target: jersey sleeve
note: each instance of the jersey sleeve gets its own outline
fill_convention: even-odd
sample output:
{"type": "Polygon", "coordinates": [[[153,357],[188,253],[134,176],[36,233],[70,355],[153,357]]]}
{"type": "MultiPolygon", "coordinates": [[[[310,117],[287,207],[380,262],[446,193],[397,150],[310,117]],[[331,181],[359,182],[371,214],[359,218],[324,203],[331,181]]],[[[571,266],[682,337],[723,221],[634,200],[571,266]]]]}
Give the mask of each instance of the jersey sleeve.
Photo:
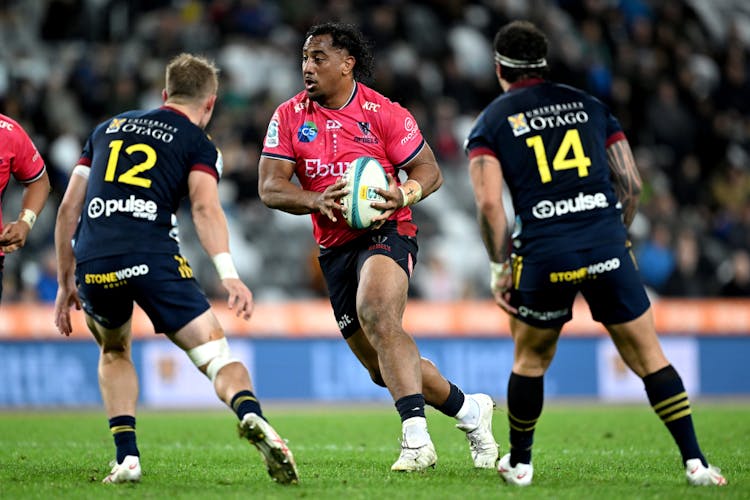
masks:
{"type": "Polygon", "coordinates": [[[489,133],[485,117],[486,113],[482,113],[475,122],[464,144],[464,149],[469,159],[471,159],[481,155],[498,156],[492,145],[492,140],[489,133]]]}
{"type": "Polygon", "coordinates": [[[627,139],[619,122],[615,116],[607,108],[606,113],[606,141],[605,146],[608,147],[612,144],[621,140],[627,139]]]}
{"type": "Polygon", "coordinates": [[[416,120],[409,111],[397,103],[390,102],[390,112],[380,115],[383,117],[381,123],[385,140],[385,148],[388,159],[396,168],[402,167],[414,158],[421,151],[425,142],[416,120]]]}
{"type": "Polygon", "coordinates": [[[16,151],[15,159],[11,167],[14,178],[19,182],[25,184],[33,182],[43,175],[45,169],[45,165],[43,160],[28,134],[18,125],[15,129],[16,151]]]}
{"type": "Polygon", "coordinates": [[[221,178],[223,171],[223,157],[220,151],[205,133],[200,133],[197,142],[197,147],[190,161],[190,171],[203,171],[213,176],[217,181],[221,178]]]}
{"type": "Polygon", "coordinates": [[[263,148],[261,154],[268,157],[286,160],[294,162],[295,158],[291,129],[292,125],[289,112],[287,112],[284,103],[277,108],[272,116],[267,129],[263,144],[263,148]]]}

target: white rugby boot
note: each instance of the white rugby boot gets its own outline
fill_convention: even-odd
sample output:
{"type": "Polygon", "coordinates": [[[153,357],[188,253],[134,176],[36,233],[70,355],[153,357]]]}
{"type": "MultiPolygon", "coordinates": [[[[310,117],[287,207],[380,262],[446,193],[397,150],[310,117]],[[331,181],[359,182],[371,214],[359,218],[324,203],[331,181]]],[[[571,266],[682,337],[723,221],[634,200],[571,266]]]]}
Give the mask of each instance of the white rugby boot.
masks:
{"type": "Polygon", "coordinates": [[[686,477],[689,484],[695,486],[723,486],[727,484],[727,481],[721,473],[720,469],[710,464],[706,468],[702,463],[700,459],[696,458],[697,459],[690,459],[686,461],[686,477]]]}
{"type": "Polygon", "coordinates": [[[400,455],[396,462],[391,466],[391,471],[398,472],[414,472],[423,471],[430,467],[434,468],[437,461],[437,455],[433,443],[429,441],[421,446],[417,447],[410,447],[404,438],[402,441],[402,446],[400,455]]]}
{"type": "Polygon", "coordinates": [[[489,395],[483,394],[471,394],[464,397],[474,399],[479,408],[479,415],[475,425],[464,423],[455,424],[457,428],[465,432],[469,445],[474,467],[491,469],[495,468],[499,453],[498,446],[492,433],[492,420],[495,403],[489,395]]]}
{"type": "Polygon", "coordinates": [[[115,460],[110,463],[112,467],[110,474],[105,477],[102,481],[102,483],[109,484],[132,482],[138,482],[141,480],[142,472],[138,456],[127,455],[119,465],[115,460]]]}
{"type": "Polygon", "coordinates": [[[269,423],[255,413],[247,413],[239,424],[238,428],[241,437],[245,438],[258,449],[267,468],[268,473],[273,480],[282,484],[296,484],[299,480],[296,464],[292,453],[284,440],[278,434],[269,423]]]}
{"type": "Polygon", "coordinates": [[[430,467],[434,468],[437,461],[437,454],[426,427],[426,420],[420,416],[404,421],[400,455],[396,462],[391,466],[391,471],[400,472],[414,472],[423,471],[430,467]]]}
{"type": "Polygon", "coordinates": [[[518,486],[527,486],[531,484],[533,476],[533,465],[531,464],[518,463],[515,467],[511,467],[510,462],[510,452],[501,458],[498,463],[497,469],[500,476],[507,484],[512,484],[518,486]]]}

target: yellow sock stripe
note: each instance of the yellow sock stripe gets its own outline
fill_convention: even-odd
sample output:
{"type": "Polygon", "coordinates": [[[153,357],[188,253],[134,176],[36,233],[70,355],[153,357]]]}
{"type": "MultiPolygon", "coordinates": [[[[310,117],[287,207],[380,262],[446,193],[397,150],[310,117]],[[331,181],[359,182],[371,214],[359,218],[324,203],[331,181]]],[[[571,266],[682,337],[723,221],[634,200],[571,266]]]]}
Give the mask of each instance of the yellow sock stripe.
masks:
{"type": "Polygon", "coordinates": [[[691,414],[691,410],[688,406],[688,408],[680,412],[670,416],[664,419],[663,420],[664,423],[668,423],[673,421],[691,414]]]}
{"type": "Polygon", "coordinates": [[[535,424],[529,427],[520,427],[516,425],[511,421],[509,421],[509,427],[514,430],[521,432],[527,432],[531,431],[535,429],[535,424]]]}
{"type": "Polygon", "coordinates": [[[110,428],[112,434],[116,434],[124,432],[135,432],[135,429],[131,426],[126,425],[123,425],[119,426],[115,426],[110,428]]]}
{"type": "Polygon", "coordinates": [[[664,419],[666,417],[670,414],[682,409],[690,407],[690,403],[688,400],[684,400],[661,410],[657,412],[660,418],[664,419]]]}
{"type": "Polygon", "coordinates": [[[538,417],[530,420],[522,420],[512,415],[512,414],[509,410],[508,413],[509,419],[510,419],[520,424],[534,424],[538,421],[538,417]]]}
{"type": "Polygon", "coordinates": [[[687,393],[684,391],[676,395],[666,399],[654,405],[653,406],[654,411],[658,411],[662,408],[682,399],[687,399],[687,393]]]}
{"type": "Polygon", "coordinates": [[[250,396],[242,396],[238,398],[237,398],[233,404],[232,408],[233,407],[234,411],[237,411],[238,408],[241,403],[245,401],[252,401],[257,402],[259,401],[255,398],[250,396]]]}

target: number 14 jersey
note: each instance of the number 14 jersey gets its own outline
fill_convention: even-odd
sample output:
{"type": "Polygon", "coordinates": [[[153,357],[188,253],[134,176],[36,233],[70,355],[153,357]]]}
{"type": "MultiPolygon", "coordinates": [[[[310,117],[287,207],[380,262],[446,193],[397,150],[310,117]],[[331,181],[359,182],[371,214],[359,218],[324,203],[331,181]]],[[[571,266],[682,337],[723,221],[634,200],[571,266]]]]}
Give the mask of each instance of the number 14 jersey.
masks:
{"type": "Polygon", "coordinates": [[[466,150],[470,157],[486,154],[496,157],[500,162],[504,180],[511,194],[516,217],[513,239],[514,252],[520,255],[556,253],[596,247],[602,244],[626,242],[626,229],[621,219],[621,207],[610,178],[606,147],[625,138],[619,123],[602,102],[580,90],[564,85],[533,79],[517,83],[487,106],[475,122],[466,142],[466,150]]]}

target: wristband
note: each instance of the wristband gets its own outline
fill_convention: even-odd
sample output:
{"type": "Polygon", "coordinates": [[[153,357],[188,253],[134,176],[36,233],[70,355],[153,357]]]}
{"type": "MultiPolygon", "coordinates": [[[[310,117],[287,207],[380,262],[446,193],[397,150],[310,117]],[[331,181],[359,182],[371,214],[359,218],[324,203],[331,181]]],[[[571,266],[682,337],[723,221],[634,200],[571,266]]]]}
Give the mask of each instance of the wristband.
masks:
{"type": "MultiPolygon", "coordinates": [[[[496,287],[499,287],[499,282],[511,275],[512,270],[511,266],[510,261],[506,259],[506,260],[500,263],[490,261],[490,268],[491,272],[490,281],[491,290],[495,293],[496,287]]],[[[505,291],[503,288],[501,291],[505,291]]]]}
{"type": "Polygon", "coordinates": [[[19,215],[19,220],[26,222],[29,226],[30,229],[32,229],[37,219],[37,215],[34,211],[24,207],[19,215]]]}
{"type": "Polygon", "coordinates": [[[227,252],[223,252],[213,256],[212,259],[215,267],[221,280],[229,278],[240,278],[234,264],[231,254],[227,252]]]}
{"type": "Polygon", "coordinates": [[[401,191],[403,199],[402,207],[404,207],[415,204],[421,199],[422,195],[422,186],[416,180],[412,179],[408,179],[403,185],[397,186],[401,191]],[[404,188],[407,184],[411,184],[408,190],[404,188]]]}

